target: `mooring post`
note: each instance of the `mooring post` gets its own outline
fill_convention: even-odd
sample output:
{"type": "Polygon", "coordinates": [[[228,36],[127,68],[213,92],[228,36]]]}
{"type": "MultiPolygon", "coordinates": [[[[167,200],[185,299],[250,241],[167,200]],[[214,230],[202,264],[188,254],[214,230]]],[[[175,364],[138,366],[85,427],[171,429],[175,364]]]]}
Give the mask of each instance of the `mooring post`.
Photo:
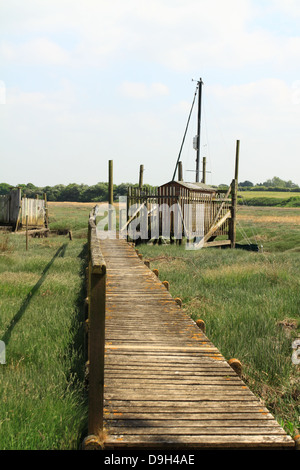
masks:
{"type": "Polygon", "coordinates": [[[112,230],[112,222],[113,212],[112,208],[113,204],[113,160],[109,160],[109,174],[108,197],[109,203],[108,214],[109,218],[108,227],[109,230],[112,230]]]}
{"type": "Polygon", "coordinates": [[[178,163],[178,181],[183,181],[183,170],[182,163],[180,160],[178,163]]]}
{"type": "Polygon", "coordinates": [[[47,196],[45,192],[44,194],[44,202],[45,218],[45,226],[47,229],[49,224],[48,221],[48,213],[47,196]]]}
{"type": "Polygon", "coordinates": [[[205,185],[206,181],[206,157],[203,157],[202,168],[202,183],[204,183],[205,185]]]}
{"type": "Polygon", "coordinates": [[[236,220],[237,204],[238,182],[239,157],[240,140],[236,140],[236,148],[235,171],[235,176],[231,184],[232,203],[231,208],[231,217],[230,232],[231,248],[235,248],[236,240],[236,220]]]}
{"type": "Polygon", "coordinates": [[[236,153],[235,170],[235,178],[236,182],[238,181],[238,177],[239,163],[239,152],[240,144],[240,140],[237,140],[236,143],[236,153]]]}
{"type": "Polygon", "coordinates": [[[26,215],[26,252],[28,249],[28,215],[26,215]]]}
{"type": "Polygon", "coordinates": [[[140,165],[139,178],[139,188],[142,188],[143,184],[143,179],[144,165],[140,165]]]}

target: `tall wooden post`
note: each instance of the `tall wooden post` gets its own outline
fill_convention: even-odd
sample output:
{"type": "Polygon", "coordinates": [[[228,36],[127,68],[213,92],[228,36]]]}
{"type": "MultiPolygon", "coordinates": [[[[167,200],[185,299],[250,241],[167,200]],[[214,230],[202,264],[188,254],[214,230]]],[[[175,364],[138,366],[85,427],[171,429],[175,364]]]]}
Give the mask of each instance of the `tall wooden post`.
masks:
{"type": "Polygon", "coordinates": [[[201,77],[198,83],[199,87],[198,94],[198,110],[197,131],[197,147],[196,168],[196,182],[199,182],[199,174],[200,150],[200,143],[201,123],[201,110],[202,92],[202,88],[203,82],[201,77]]]}
{"type": "Polygon", "coordinates": [[[240,140],[237,140],[236,143],[236,153],[235,170],[235,178],[236,182],[238,182],[238,178],[239,162],[239,152],[240,144],[240,140]]]}
{"type": "Polygon", "coordinates": [[[139,188],[142,188],[143,184],[143,179],[144,165],[140,165],[139,178],[139,188]]]}
{"type": "Polygon", "coordinates": [[[45,192],[44,194],[44,202],[45,218],[45,226],[47,229],[49,224],[48,217],[48,213],[47,196],[45,192]]]}
{"type": "Polygon", "coordinates": [[[235,248],[236,240],[236,221],[237,203],[238,181],[239,156],[240,142],[238,139],[236,142],[236,148],[235,171],[235,176],[231,184],[232,203],[231,208],[231,217],[230,232],[231,248],[235,248]]]}
{"type": "Polygon", "coordinates": [[[205,185],[206,181],[206,157],[203,157],[202,168],[202,183],[204,183],[205,185]]]}
{"type": "Polygon", "coordinates": [[[112,230],[112,221],[113,213],[112,215],[113,196],[113,160],[109,160],[109,175],[108,194],[108,200],[109,204],[108,215],[109,218],[108,227],[109,230],[112,230]]]}
{"type": "Polygon", "coordinates": [[[178,164],[178,181],[183,181],[183,169],[181,160],[178,164]]]}
{"type": "Polygon", "coordinates": [[[26,215],[26,252],[28,249],[28,215],[26,215]]]}

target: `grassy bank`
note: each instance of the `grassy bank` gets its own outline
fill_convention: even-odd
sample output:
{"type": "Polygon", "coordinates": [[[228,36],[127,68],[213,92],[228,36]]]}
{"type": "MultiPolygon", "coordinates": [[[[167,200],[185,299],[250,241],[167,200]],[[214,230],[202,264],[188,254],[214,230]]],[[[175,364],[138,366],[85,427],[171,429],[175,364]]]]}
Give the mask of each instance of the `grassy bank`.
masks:
{"type": "Polygon", "coordinates": [[[275,207],[300,207],[300,196],[299,192],[259,191],[240,191],[238,194],[238,203],[242,205],[254,206],[275,207]]]}
{"type": "MultiPolygon", "coordinates": [[[[87,413],[86,394],[84,387],[84,369],[85,357],[83,343],[83,323],[84,275],[86,260],[86,239],[82,238],[82,231],[87,224],[88,212],[86,207],[72,222],[72,227],[75,231],[72,242],[65,236],[53,236],[43,239],[29,238],[29,250],[25,251],[25,236],[19,234],[1,235],[0,246],[0,338],[6,345],[6,365],[0,365],[0,391],[1,395],[0,410],[0,450],[78,449],[86,428],[87,413]]],[[[63,224],[68,211],[61,212],[61,208],[53,206],[50,210],[50,224],[55,222],[63,224]]]]}
{"type": "Polygon", "coordinates": [[[291,346],[294,339],[300,336],[300,210],[282,209],[279,214],[270,209],[261,208],[259,213],[253,208],[246,208],[239,211],[239,227],[243,227],[243,233],[238,232],[238,242],[246,244],[244,233],[248,233],[247,238],[254,243],[259,241],[264,243],[263,252],[251,252],[239,249],[205,249],[194,251],[185,250],[184,246],[168,245],[155,246],[139,245],[139,250],[151,263],[151,268],[158,268],[161,280],[169,280],[172,296],[182,298],[184,311],[195,319],[200,318],[206,322],[206,334],[228,360],[234,356],[243,363],[243,378],[255,394],[260,397],[286,431],[293,436],[299,432],[300,399],[300,376],[299,365],[294,365],[291,359],[292,351],[291,346]]]}

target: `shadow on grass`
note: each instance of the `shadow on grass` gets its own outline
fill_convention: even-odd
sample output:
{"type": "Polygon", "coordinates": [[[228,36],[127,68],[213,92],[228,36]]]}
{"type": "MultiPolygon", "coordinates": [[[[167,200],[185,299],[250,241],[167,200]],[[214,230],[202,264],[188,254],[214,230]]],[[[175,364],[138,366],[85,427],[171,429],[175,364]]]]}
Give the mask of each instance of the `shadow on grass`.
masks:
{"type": "Polygon", "coordinates": [[[69,245],[66,243],[59,248],[49,263],[45,267],[39,280],[38,281],[28,294],[18,311],[11,321],[2,339],[3,342],[7,345],[10,339],[13,330],[16,325],[20,320],[25,312],[27,308],[34,296],[38,291],[45,279],[49,270],[57,257],[64,257],[67,245],[69,245]]]}

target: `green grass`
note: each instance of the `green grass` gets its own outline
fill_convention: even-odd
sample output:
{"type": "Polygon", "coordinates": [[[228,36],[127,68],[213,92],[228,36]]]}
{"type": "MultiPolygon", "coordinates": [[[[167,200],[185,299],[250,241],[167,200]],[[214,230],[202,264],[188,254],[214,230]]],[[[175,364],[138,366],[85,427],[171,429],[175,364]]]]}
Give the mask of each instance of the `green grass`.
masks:
{"type": "Polygon", "coordinates": [[[296,191],[281,191],[283,192],[277,191],[239,191],[237,195],[242,196],[246,199],[256,197],[276,198],[283,199],[287,199],[291,197],[300,197],[300,193],[296,191]]]}
{"type": "MultiPolygon", "coordinates": [[[[282,209],[279,217],[272,209],[262,208],[259,217],[254,209],[246,208],[240,214],[240,224],[247,222],[246,229],[251,242],[255,243],[257,238],[263,239],[264,247],[263,252],[212,248],[193,251],[186,250],[184,246],[168,245],[139,245],[139,250],[151,263],[152,269],[158,268],[160,280],[169,280],[171,295],[182,298],[184,311],[194,319],[200,318],[205,321],[207,336],[219,349],[227,360],[234,357],[239,359],[243,365],[243,378],[254,393],[264,401],[266,405],[286,431],[293,436],[299,432],[300,396],[300,376],[299,365],[294,365],[291,359],[293,340],[300,335],[300,210],[291,211],[282,209]],[[293,233],[289,238],[292,219],[299,222],[294,224],[293,233]]],[[[243,243],[242,236],[238,232],[238,241],[243,243]]]]}
{"type": "MultiPolygon", "coordinates": [[[[88,216],[92,205],[51,203],[49,217],[50,227],[54,229],[72,229],[73,241],[66,236],[53,236],[43,239],[29,238],[29,249],[26,253],[24,235],[0,234],[0,339],[6,343],[6,365],[0,364],[0,449],[50,449],[78,449],[86,435],[87,425],[87,399],[84,381],[84,369],[85,359],[83,325],[83,302],[85,294],[86,237],[88,216]]],[[[193,251],[173,245],[139,245],[139,249],[151,262],[151,268],[159,268],[161,280],[169,280],[172,295],[182,297],[184,310],[194,318],[204,318],[207,335],[227,359],[235,356],[243,362],[243,377],[253,392],[262,399],[283,427],[293,436],[299,429],[299,367],[291,362],[291,344],[293,339],[300,336],[299,326],[300,298],[300,209],[239,206],[237,240],[242,244],[249,242],[263,244],[263,251],[258,253],[243,250],[217,249],[212,248],[193,251]]]]}
{"type": "MultiPolygon", "coordinates": [[[[75,236],[71,242],[67,236],[53,236],[44,239],[30,238],[28,251],[25,250],[25,235],[10,234],[7,242],[2,234],[0,241],[0,246],[4,246],[0,258],[0,338],[6,345],[6,364],[0,364],[0,450],[45,450],[78,449],[86,430],[87,416],[87,399],[84,384],[84,365],[86,360],[84,346],[83,323],[84,319],[83,306],[85,282],[84,273],[86,261],[86,239],[76,236],[76,230],[80,233],[87,226],[88,210],[84,210],[78,220],[77,224],[73,222],[72,227],[75,232],[75,236]]],[[[59,220],[60,212],[53,209],[50,213],[50,224],[52,218],[59,220]]]]}
{"type": "Polygon", "coordinates": [[[259,191],[239,191],[238,196],[238,203],[243,205],[244,204],[251,206],[262,206],[285,207],[300,207],[300,192],[259,191]]]}

